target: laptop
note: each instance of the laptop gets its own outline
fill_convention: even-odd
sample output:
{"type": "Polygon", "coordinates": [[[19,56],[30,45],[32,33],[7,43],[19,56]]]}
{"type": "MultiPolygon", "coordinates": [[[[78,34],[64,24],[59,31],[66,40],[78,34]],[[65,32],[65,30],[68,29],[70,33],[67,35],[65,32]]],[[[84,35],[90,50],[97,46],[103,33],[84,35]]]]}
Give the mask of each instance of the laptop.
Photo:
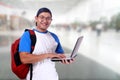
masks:
{"type": "MultiPolygon", "coordinates": [[[[70,56],[66,56],[66,58],[63,58],[69,61],[70,60],[76,57],[77,55],[78,50],[82,41],[83,37],[84,36],[82,36],[78,37],[78,38],[73,49],[71,54],[70,55],[68,54],[70,56]]],[[[58,58],[52,58],[51,60],[56,62],[57,61],[62,61],[62,59],[58,58]]]]}

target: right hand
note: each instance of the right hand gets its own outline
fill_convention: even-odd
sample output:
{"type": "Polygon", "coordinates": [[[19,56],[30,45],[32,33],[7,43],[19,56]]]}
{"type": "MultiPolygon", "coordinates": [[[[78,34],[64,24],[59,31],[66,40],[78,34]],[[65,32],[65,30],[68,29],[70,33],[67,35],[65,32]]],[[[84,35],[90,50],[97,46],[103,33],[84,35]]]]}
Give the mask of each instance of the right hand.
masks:
{"type": "Polygon", "coordinates": [[[55,58],[53,57],[59,58],[63,58],[67,57],[63,54],[51,53],[49,53],[47,54],[48,58],[55,58]]]}

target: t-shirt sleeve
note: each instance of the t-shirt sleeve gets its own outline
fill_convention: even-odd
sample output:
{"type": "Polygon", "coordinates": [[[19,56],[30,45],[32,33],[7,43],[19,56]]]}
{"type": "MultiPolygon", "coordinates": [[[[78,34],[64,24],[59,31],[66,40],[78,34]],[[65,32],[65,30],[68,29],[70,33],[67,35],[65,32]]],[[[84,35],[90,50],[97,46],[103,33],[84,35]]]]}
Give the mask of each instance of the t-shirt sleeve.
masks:
{"type": "Polygon", "coordinates": [[[58,53],[64,53],[64,51],[60,43],[61,42],[59,42],[55,52],[58,53]]]}
{"type": "Polygon", "coordinates": [[[58,44],[56,49],[55,52],[61,54],[59,53],[64,53],[64,51],[62,47],[58,37],[56,37],[58,36],[53,33],[51,33],[51,34],[55,40],[58,44]]]}
{"type": "Polygon", "coordinates": [[[26,52],[30,53],[31,49],[30,51],[31,48],[30,47],[31,44],[30,35],[28,31],[24,32],[24,33],[21,37],[19,45],[19,52],[26,52]]]}

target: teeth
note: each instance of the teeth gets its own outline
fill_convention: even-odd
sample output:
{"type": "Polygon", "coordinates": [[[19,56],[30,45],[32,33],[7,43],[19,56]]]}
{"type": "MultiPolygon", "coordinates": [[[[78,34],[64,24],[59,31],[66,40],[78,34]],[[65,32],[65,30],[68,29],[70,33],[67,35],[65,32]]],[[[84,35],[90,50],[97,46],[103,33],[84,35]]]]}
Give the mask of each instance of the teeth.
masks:
{"type": "Polygon", "coordinates": [[[42,24],[45,26],[46,26],[46,24],[42,24]]]}
{"type": "Polygon", "coordinates": [[[41,24],[45,26],[47,24],[41,24]]]}

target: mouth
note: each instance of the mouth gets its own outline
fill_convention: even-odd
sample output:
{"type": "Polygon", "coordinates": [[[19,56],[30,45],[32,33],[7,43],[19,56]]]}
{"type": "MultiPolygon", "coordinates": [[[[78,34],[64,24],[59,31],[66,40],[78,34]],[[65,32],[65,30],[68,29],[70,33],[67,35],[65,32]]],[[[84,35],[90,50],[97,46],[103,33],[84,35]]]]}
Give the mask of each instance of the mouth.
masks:
{"type": "Polygon", "coordinates": [[[49,26],[48,25],[47,23],[41,23],[41,25],[45,26],[49,26]]]}

